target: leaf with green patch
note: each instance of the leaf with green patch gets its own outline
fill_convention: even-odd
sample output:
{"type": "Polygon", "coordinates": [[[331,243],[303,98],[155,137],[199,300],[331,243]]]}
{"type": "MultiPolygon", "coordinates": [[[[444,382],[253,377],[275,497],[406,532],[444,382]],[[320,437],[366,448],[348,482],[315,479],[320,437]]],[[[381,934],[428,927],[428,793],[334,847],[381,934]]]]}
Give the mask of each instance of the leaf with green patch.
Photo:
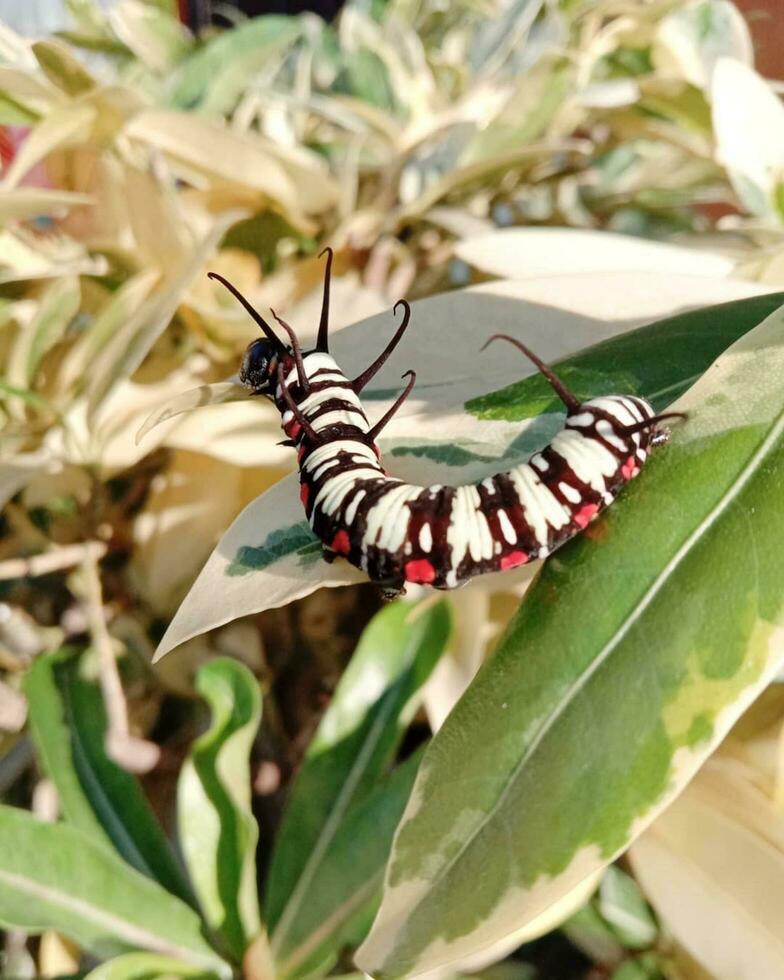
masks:
{"type": "MultiPolygon", "coordinates": [[[[600,343],[553,365],[557,373],[577,396],[584,400],[604,394],[611,390],[639,394],[647,399],[659,410],[674,401],[692,384],[723,351],[781,305],[784,300],[784,293],[773,293],[679,314],[600,343]]],[[[533,375],[500,390],[467,402],[466,410],[482,419],[522,420],[549,411],[563,411],[563,407],[541,375],[533,375]]]]}
{"type": "Polygon", "coordinates": [[[244,575],[254,571],[262,570],[285,556],[315,549],[319,553],[321,546],[306,522],[302,521],[295,525],[274,531],[259,546],[243,546],[237,550],[233,560],[226,570],[226,574],[230,576],[244,575]]]}
{"type": "Polygon", "coordinates": [[[196,680],[197,691],[209,702],[212,718],[209,730],[196,740],[180,774],[177,799],[180,842],[206,921],[219,934],[235,961],[239,962],[250,943],[262,930],[257,893],[255,856],[258,828],[251,809],[249,755],[261,718],[261,698],[257,681],[245,665],[227,658],[216,658],[200,668],[196,680]]]}
{"type": "MultiPolygon", "coordinates": [[[[736,718],[777,673],[784,658],[784,515],[779,502],[784,472],[784,392],[778,382],[784,367],[784,313],[779,309],[727,351],[677,405],[691,416],[589,535],[578,536],[544,566],[492,657],[453,711],[426,753],[391,856],[381,911],[357,961],[377,977],[410,975],[463,958],[532,919],[585,877],[620,854],[687,783],[736,718]]],[[[686,358],[692,335],[670,350],[671,359],[686,358]]]]}
{"type": "Polygon", "coordinates": [[[193,903],[192,892],[164,834],[153,814],[137,780],[107,757],[105,749],[106,720],[102,697],[96,679],[89,677],[89,660],[75,651],[64,650],[37,658],[25,677],[25,692],[28,700],[30,729],[44,771],[56,786],[63,814],[68,821],[96,842],[114,849],[129,864],[187,902],[193,903]]]}
{"type": "MultiPolygon", "coordinates": [[[[449,635],[449,613],[445,602],[422,610],[401,601],[379,612],[368,626],[308,749],[292,791],[274,850],[265,901],[276,960],[296,968],[322,947],[327,935],[316,944],[320,926],[313,904],[314,889],[324,897],[319,907],[323,913],[329,905],[329,894],[335,894],[335,925],[345,926],[354,913],[337,916],[337,906],[345,902],[352,892],[343,893],[333,870],[347,841],[345,828],[368,799],[392,761],[407,725],[416,696],[443,651],[449,635]]],[[[333,953],[336,949],[337,931],[332,935],[333,953]]]]}
{"type": "Polygon", "coordinates": [[[38,934],[51,928],[74,939],[83,948],[102,958],[143,950],[180,960],[229,980],[232,971],[203,938],[200,919],[194,911],[155,882],[131,868],[115,854],[71,825],[43,823],[24,810],[0,805],[0,924],[38,934]]]}

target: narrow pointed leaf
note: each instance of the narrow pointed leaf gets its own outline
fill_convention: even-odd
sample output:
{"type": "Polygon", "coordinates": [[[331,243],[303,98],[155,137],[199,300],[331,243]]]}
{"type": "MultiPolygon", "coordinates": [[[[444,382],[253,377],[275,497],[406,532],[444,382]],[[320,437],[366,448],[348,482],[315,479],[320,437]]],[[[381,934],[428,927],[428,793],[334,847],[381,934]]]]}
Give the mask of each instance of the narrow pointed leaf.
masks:
{"type": "Polygon", "coordinates": [[[288,931],[287,941],[277,949],[279,975],[289,978],[312,976],[317,970],[322,975],[334,966],[342,949],[359,945],[367,933],[380,900],[384,872],[394,833],[407,801],[421,757],[420,751],[393,770],[390,776],[353,808],[336,832],[331,844],[309,889],[307,899],[288,931]]]}
{"type": "MultiPolygon", "coordinates": [[[[397,603],[381,611],[368,626],[311,744],[293,788],[273,856],[265,905],[272,930],[273,950],[279,960],[295,954],[312,919],[312,889],[322,887],[321,877],[335,860],[338,835],[355,810],[368,798],[389,766],[407,724],[407,709],[442,653],[449,634],[449,610],[444,602],[422,612],[406,603],[397,603]]],[[[297,963],[305,954],[297,953],[297,963]]]]}
{"type": "MultiPolygon", "coordinates": [[[[437,735],[425,757],[394,845],[381,911],[356,961],[373,976],[411,976],[466,956],[540,913],[580,880],[618,855],[681,790],[737,717],[775,675],[784,659],[784,513],[779,503],[784,470],[784,314],[778,310],[722,356],[678,405],[692,415],[590,534],[574,540],[549,562],[531,589],[495,653],[437,735]]],[[[676,360],[690,343],[686,337],[671,350],[676,360]]]]}
{"type": "Polygon", "coordinates": [[[203,939],[200,920],[193,910],[74,827],[41,822],[27,812],[0,805],[0,924],[34,933],[53,928],[75,940],[79,945],[102,958],[139,950],[162,954],[202,968],[229,980],[232,972],[203,939]]]}
{"type": "Polygon", "coordinates": [[[78,280],[69,276],[55,281],[44,292],[32,321],[23,329],[10,354],[8,368],[8,377],[11,382],[23,387],[30,386],[43,357],[63,336],[71,320],[79,309],[80,289],[78,280]]]}
{"type": "Polygon", "coordinates": [[[261,717],[261,699],[258,684],[250,671],[237,661],[219,657],[203,666],[197,676],[196,687],[209,704],[212,718],[209,730],[196,741],[180,775],[178,790],[178,820],[181,845],[205,917],[211,928],[219,933],[234,957],[239,961],[250,942],[260,932],[261,926],[257,894],[255,852],[259,830],[251,810],[249,754],[261,717]]]}
{"type": "Polygon", "coordinates": [[[29,706],[30,729],[43,769],[56,786],[64,818],[93,840],[115,850],[129,864],[184,900],[193,903],[192,892],[164,834],[152,812],[136,779],[107,757],[104,746],[106,722],[102,696],[96,682],[87,676],[84,660],[73,651],[65,650],[35,659],[25,679],[25,690],[29,706]]]}
{"type": "Polygon", "coordinates": [[[148,417],[138,431],[135,438],[137,444],[156,426],[177,416],[207,405],[224,404],[247,399],[252,395],[246,387],[233,381],[228,381],[202,385],[179,394],[157,407],[148,417]]]}

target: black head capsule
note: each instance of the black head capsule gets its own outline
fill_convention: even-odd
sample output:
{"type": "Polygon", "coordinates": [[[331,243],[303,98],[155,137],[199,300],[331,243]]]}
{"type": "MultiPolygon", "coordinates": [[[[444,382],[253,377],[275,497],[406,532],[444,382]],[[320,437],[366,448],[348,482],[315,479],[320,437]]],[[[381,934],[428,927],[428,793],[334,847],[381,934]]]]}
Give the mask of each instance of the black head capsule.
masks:
{"type": "Polygon", "coordinates": [[[265,338],[260,338],[250,343],[245,352],[240,369],[239,376],[240,382],[255,393],[262,394],[268,394],[272,392],[278,360],[279,350],[272,342],[265,338]]]}

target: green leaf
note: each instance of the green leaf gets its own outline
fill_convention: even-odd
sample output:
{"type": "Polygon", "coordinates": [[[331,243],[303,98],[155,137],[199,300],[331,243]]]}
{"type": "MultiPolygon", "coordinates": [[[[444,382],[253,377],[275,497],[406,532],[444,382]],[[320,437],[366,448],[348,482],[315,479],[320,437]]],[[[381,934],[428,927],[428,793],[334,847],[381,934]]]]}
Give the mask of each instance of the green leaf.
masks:
{"type": "MultiPolygon", "coordinates": [[[[784,518],[780,490],[784,476],[784,317],[780,309],[730,349],[678,405],[692,415],[588,536],[580,535],[549,561],[529,592],[493,656],[439,731],[425,756],[390,861],[382,906],[370,937],[358,954],[358,964],[378,978],[432,969],[468,955],[530,921],[581,880],[616,857],[679,792],[743,710],[772,679],[784,658],[784,518]]],[[[687,356],[689,336],[668,351],[673,360],[687,356]]]]}
{"type": "Polygon", "coordinates": [[[81,946],[102,958],[142,949],[178,959],[229,979],[232,972],[203,939],[200,920],[194,911],[73,826],[41,822],[26,811],[0,805],[0,924],[34,933],[53,928],[72,938],[81,946]]]}
{"type": "Polygon", "coordinates": [[[658,935],[658,928],[651,912],[634,879],[613,865],[608,867],[601,884],[598,896],[598,909],[605,921],[611,925],[615,933],[626,948],[639,949],[652,945],[658,935]]]}
{"type": "Polygon", "coordinates": [[[50,81],[70,96],[79,96],[94,88],[96,84],[95,80],[86,69],[73,55],[64,44],[51,40],[43,40],[33,43],[32,50],[40,66],[50,81]]]}
{"type": "Polygon", "coordinates": [[[212,715],[210,729],[195,742],[180,775],[177,801],[180,842],[205,917],[211,928],[219,933],[234,958],[239,961],[251,941],[261,930],[256,881],[255,851],[258,838],[258,828],[251,810],[249,753],[261,719],[261,699],[258,684],[251,672],[239,662],[228,658],[216,658],[201,668],[196,679],[197,689],[208,702],[212,715]]]}
{"type": "Polygon", "coordinates": [[[195,980],[213,980],[217,974],[169,957],[148,953],[128,953],[107,961],[87,974],[84,980],[160,980],[164,977],[186,977],[195,980]]]}
{"type": "Polygon", "coordinates": [[[384,869],[390,852],[394,833],[410,793],[421,757],[420,751],[394,770],[387,780],[353,808],[338,829],[308,892],[307,900],[288,931],[287,942],[278,949],[278,972],[281,977],[304,977],[327,973],[337,961],[342,948],[358,946],[368,932],[381,895],[384,869]]]}
{"type": "Polygon", "coordinates": [[[172,107],[187,109],[199,109],[220,115],[230,110],[252,76],[268,63],[269,59],[279,55],[300,36],[301,28],[296,18],[277,15],[269,15],[250,19],[210,40],[204,47],[187,58],[178,71],[170,100],[172,107]]]}
{"type": "Polygon", "coordinates": [[[333,888],[325,883],[339,857],[342,828],[352,819],[360,820],[357,808],[366,803],[394,756],[410,715],[412,700],[432,670],[447,642],[450,625],[448,607],[443,602],[424,611],[401,601],[382,610],[368,626],[307,751],[291,794],[272,858],[266,900],[267,915],[272,929],[272,947],[278,961],[298,966],[313,943],[315,924],[310,906],[314,891],[333,888]]]}
{"type": "Polygon", "coordinates": [[[129,864],[187,902],[193,903],[192,893],[174,857],[167,839],[157,822],[136,779],[108,758],[104,746],[106,722],[103,700],[98,686],[87,674],[87,659],[68,649],[37,658],[25,678],[25,690],[29,705],[30,729],[43,769],[56,786],[63,814],[67,820],[94,841],[115,849],[129,864]]]}
{"type": "Polygon", "coordinates": [[[21,388],[29,388],[34,379],[36,372],[44,356],[62,337],[79,308],[81,295],[78,279],[66,277],[54,281],[44,292],[32,321],[23,328],[10,354],[8,365],[8,380],[21,388]]]}
{"type": "MultiPolygon", "coordinates": [[[[773,293],[704,308],[677,315],[602,342],[554,364],[557,373],[579,398],[585,400],[615,390],[645,396],[659,411],[684,393],[726,348],[749,331],[784,302],[784,293],[773,293]]],[[[520,420],[551,412],[563,412],[563,407],[544,378],[537,374],[466,403],[465,409],[480,419],[520,420]]]]}

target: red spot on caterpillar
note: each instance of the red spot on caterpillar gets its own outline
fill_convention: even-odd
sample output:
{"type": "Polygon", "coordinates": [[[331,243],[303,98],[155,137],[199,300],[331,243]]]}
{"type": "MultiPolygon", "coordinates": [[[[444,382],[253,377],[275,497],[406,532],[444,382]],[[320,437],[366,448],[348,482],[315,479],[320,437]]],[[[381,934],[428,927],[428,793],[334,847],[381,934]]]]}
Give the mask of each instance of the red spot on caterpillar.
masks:
{"type": "Polygon", "coordinates": [[[381,456],[381,452],[379,447],[375,442],[372,447],[375,453],[376,457],[380,460],[381,456]]]}
{"type": "Polygon", "coordinates": [[[306,451],[304,443],[297,448],[297,453],[298,461],[302,461],[306,451]]]}
{"type": "Polygon", "coordinates": [[[636,475],[639,470],[638,462],[633,457],[628,457],[621,467],[621,475],[625,480],[629,480],[636,475]]]}
{"type": "Polygon", "coordinates": [[[284,427],[284,430],[287,436],[291,439],[296,439],[301,430],[301,426],[299,422],[294,420],[284,427]]]}
{"type": "Polygon", "coordinates": [[[300,499],[303,506],[307,507],[308,500],[309,496],[309,485],[306,483],[302,483],[300,490],[300,499]]]}
{"type": "Polygon", "coordinates": [[[501,558],[500,569],[505,570],[516,567],[525,563],[529,560],[529,556],[527,553],[520,551],[514,551],[501,558]]]}
{"type": "Polygon", "coordinates": [[[330,546],[333,551],[342,555],[348,555],[351,549],[350,542],[346,530],[340,529],[335,536],[330,546]]]}
{"type": "Polygon", "coordinates": [[[406,581],[414,583],[431,583],[435,577],[435,570],[432,564],[426,559],[410,561],[404,566],[404,573],[406,581]]]}
{"type": "Polygon", "coordinates": [[[581,528],[585,528],[590,521],[597,513],[599,509],[597,504],[585,504],[574,516],[574,522],[581,528]]]}

